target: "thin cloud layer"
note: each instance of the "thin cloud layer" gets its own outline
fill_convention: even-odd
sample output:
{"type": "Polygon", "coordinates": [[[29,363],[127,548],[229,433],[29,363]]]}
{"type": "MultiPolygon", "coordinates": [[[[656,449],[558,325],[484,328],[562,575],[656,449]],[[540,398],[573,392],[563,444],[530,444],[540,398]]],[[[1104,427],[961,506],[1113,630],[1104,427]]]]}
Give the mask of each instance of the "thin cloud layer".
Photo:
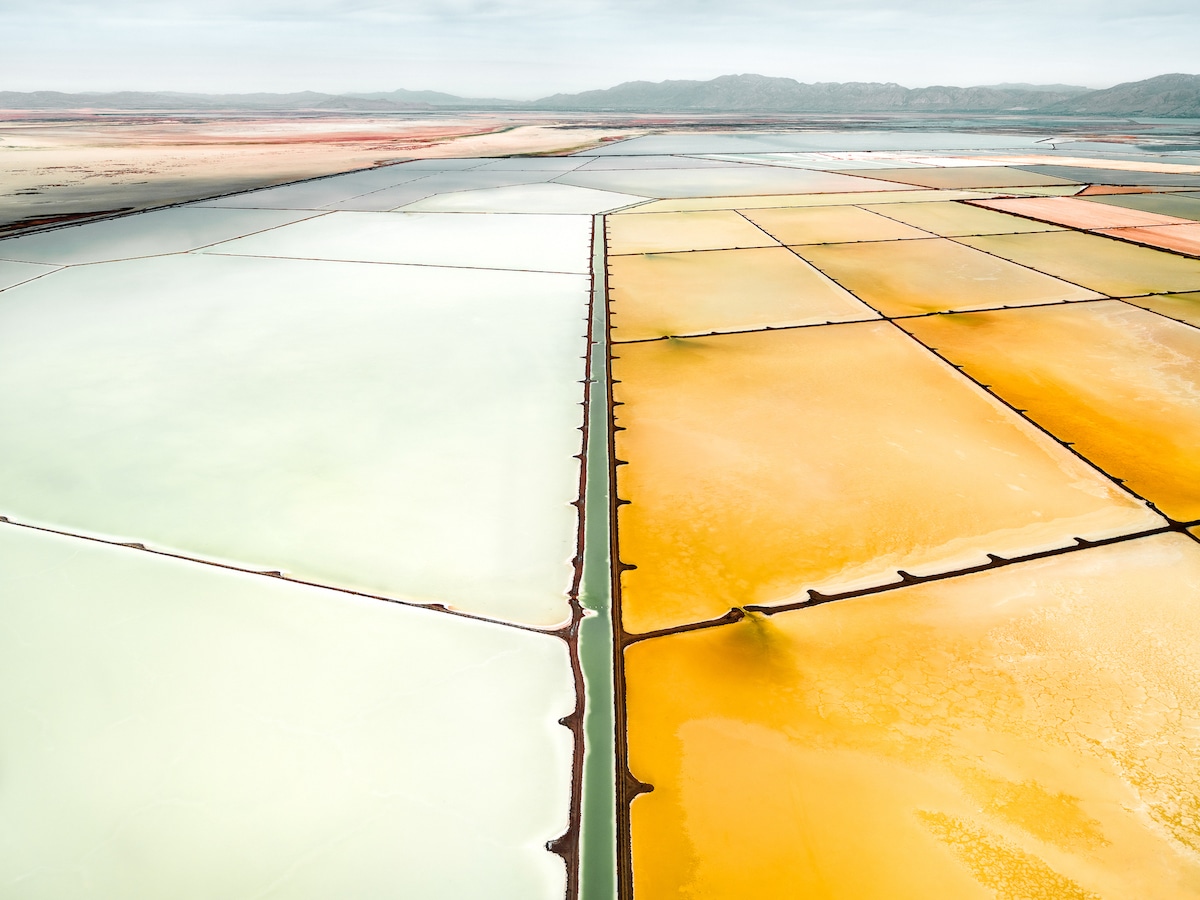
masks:
{"type": "Polygon", "coordinates": [[[0,71],[6,90],[167,89],[207,91],[439,89],[466,94],[521,98],[607,86],[631,79],[702,78],[746,70],[808,81],[896,81],[913,87],[932,83],[1065,82],[1102,86],[1166,72],[1196,70],[1195,35],[1200,34],[1200,6],[1180,0],[1153,0],[1139,4],[1102,0],[948,2],[915,0],[900,5],[869,0],[818,0],[799,4],[777,0],[577,0],[568,5],[550,0],[413,0],[394,4],[369,0],[105,0],[6,0],[0,7],[0,30],[7,38],[0,71]]]}

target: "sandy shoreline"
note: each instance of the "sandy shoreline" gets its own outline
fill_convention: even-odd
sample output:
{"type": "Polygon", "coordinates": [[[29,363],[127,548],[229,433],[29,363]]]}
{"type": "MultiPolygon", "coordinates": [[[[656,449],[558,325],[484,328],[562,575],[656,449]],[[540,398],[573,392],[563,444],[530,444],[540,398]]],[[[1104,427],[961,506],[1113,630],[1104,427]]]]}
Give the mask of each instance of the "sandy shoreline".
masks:
{"type": "Polygon", "coordinates": [[[564,153],[635,133],[638,129],[568,124],[552,119],[502,117],[493,114],[374,116],[295,114],[277,115],[139,114],[82,111],[66,113],[0,113],[0,235],[92,216],[168,205],[254,188],[419,158],[564,153]]]}

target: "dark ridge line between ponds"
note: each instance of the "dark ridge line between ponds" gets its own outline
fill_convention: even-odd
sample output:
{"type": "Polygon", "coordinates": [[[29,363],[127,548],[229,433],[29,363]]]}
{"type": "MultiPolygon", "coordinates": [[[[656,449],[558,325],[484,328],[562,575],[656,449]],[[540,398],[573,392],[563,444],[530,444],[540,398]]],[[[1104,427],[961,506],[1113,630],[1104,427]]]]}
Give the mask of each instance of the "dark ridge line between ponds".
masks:
{"type": "MultiPolygon", "coordinates": [[[[1112,234],[1102,230],[1089,231],[1081,229],[1075,229],[1094,236],[1111,239],[1142,248],[1166,253],[1194,261],[1200,260],[1200,250],[1196,253],[1191,253],[1171,248],[1139,241],[1125,235],[1112,234]]],[[[1179,226],[1198,223],[1188,222],[1184,223],[1174,223],[1179,226]]],[[[1167,226],[1134,226],[1139,227],[1159,228],[1167,226]]]]}
{"type": "MultiPolygon", "coordinates": [[[[64,220],[21,229],[19,222],[0,227],[0,247],[5,239],[66,229],[74,226],[118,219],[174,208],[194,207],[230,210],[247,209],[266,209],[278,211],[310,211],[321,213],[348,211],[357,212],[391,212],[402,210],[403,206],[385,210],[345,210],[322,207],[280,207],[274,206],[252,207],[199,207],[199,205],[268,190],[305,185],[344,176],[401,166],[407,163],[440,160],[479,159],[479,165],[465,168],[431,169],[427,175],[357,194],[337,203],[348,202],[448,172],[471,172],[499,159],[524,157],[420,157],[390,161],[380,164],[255,187],[251,187],[201,198],[134,209],[127,208],[65,215],[64,220]]],[[[479,188],[460,188],[452,191],[437,192],[429,197],[474,190],[479,188]]],[[[630,208],[658,198],[648,198],[622,208],[630,208]]],[[[465,137],[484,135],[492,132],[479,132],[465,137]]],[[[573,158],[565,156],[556,158],[573,158]]]]}
{"type": "MultiPolygon", "coordinates": [[[[972,200],[964,200],[959,202],[980,208],[1015,216],[1031,221],[1054,225],[1060,229],[1097,237],[1110,239],[1151,250],[1167,253],[1171,255],[1195,261],[1200,257],[1199,255],[1164,247],[1148,244],[1127,238],[1121,235],[1115,235],[1107,233],[1101,229],[1088,229],[1049,221],[1024,212],[1005,210],[995,210],[990,207],[978,206],[978,201],[972,200]]],[[[997,198],[991,199],[1056,199],[1055,195],[1048,197],[1019,197],[997,198]]],[[[1112,226],[1113,228],[1126,227],[1166,227],[1162,225],[1156,226],[1112,226]]],[[[1185,221],[1177,223],[1168,223],[1174,225],[1184,225],[1193,223],[1185,221]]],[[[1052,234],[1057,232],[1028,232],[1036,234],[1052,234]]],[[[1066,279],[1051,275],[1053,277],[1066,281],[1066,279]]],[[[978,237],[994,236],[992,235],[978,235],[978,237]]],[[[959,237],[977,237],[973,236],[956,236],[959,237]]],[[[1089,184],[1084,188],[1095,186],[1089,184]]],[[[1077,199],[1072,196],[1066,199],[1077,199]]],[[[1029,265],[1025,268],[1034,268],[1029,265]]],[[[1032,269],[1036,272],[1041,270],[1032,269]]],[[[1199,185],[1196,190],[1200,190],[1199,185]]],[[[1015,264],[1022,265],[1020,262],[1015,264]]],[[[1005,257],[997,257],[1003,259],[1005,257]]]]}
{"type": "MultiPolygon", "coordinates": [[[[1192,328],[1200,328],[1200,326],[1147,307],[1136,304],[1133,300],[1150,297],[1170,297],[1192,293],[1187,291],[1157,293],[1115,297],[1106,296],[1076,300],[1060,300],[1025,304],[965,309],[940,310],[896,316],[879,315],[871,318],[781,325],[766,325],[755,327],[704,332],[682,332],[647,338],[614,339],[613,343],[617,345],[638,344],[669,340],[701,339],[731,335],[849,325],[886,321],[893,322],[947,315],[964,315],[991,312],[1015,311],[1058,306],[1070,306],[1106,302],[1118,302],[1192,328]]],[[[1197,305],[1200,312],[1200,300],[1197,305]]]]}
{"type": "Polygon", "coordinates": [[[30,265],[46,265],[50,267],[50,271],[44,272],[27,279],[0,289],[0,293],[25,285],[67,268],[67,266],[48,264],[42,264],[27,264],[30,265]]]}
{"type": "MultiPolygon", "coordinates": [[[[355,260],[297,256],[281,256],[261,254],[223,253],[205,251],[196,255],[230,258],[272,259],[310,262],[330,262],[360,265],[380,265],[446,269],[457,269],[473,271],[525,272],[535,274],[568,275],[580,278],[587,278],[588,272],[573,272],[558,270],[547,270],[512,268],[504,268],[492,266],[477,266],[449,265],[430,263],[401,262],[370,260],[355,260]]],[[[162,254],[163,256],[172,255],[183,255],[193,251],[182,251],[176,254],[162,254]]],[[[102,263],[89,263],[84,265],[97,265],[102,263]]]]}
{"type": "Polygon", "coordinates": [[[897,570],[900,581],[837,593],[825,594],[808,588],[808,599],[777,605],[749,604],[743,607],[734,607],[720,617],[627,636],[626,646],[671,635],[712,628],[735,623],[754,613],[768,616],[810,608],[830,603],[885,593],[912,586],[953,579],[991,570],[1105,546],[1129,542],[1168,533],[1181,533],[1191,537],[1186,523],[1171,523],[1157,528],[1091,541],[1076,537],[1073,545],[1011,557],[1002,557],[988,552],[989,562],[925,576],[915,576],[903,570],[897,570]]]}
{"type": "MultiPolygon", "coordinates": [[[[270,209],[278,211],[352,212],[363,213],[386,213],[407,212],[440,214],[444,211],[407,210],[408,206],[436,197],[459,193],[510,187],[523,187],[537,184],[552,183],[553,179],[546,181],[520,181],[507,185],[488,185],[484,187],[465,187],[431,193],[385,209],[365,209],[341,208],[334,204],[345,204],[398,188],[414,185],[427,179],[451,173],[471,173],[482,167],[470,167],[459,169],[430,170],[428,174],[358,194],[317,207],[293,207],[263,206],[259,207],[229,206],[203,207],[229,210],[246,209],[270,209]]],[[[292,186],[292,183],[247,190],[240,193],[250,193],[292,186]]],[[[219,197],[187,202],[192,205],[207,204],[231,195],[223,195],[219,197]]],[[[462,157],[450,157],[450,159],[483,159],[487,163],[508,157],[484,158],[462,157]]],[[[402,165],[407,162],[422,161],[418,159],[385,164],[374,168],[383,168],[402,165]]],[[[332,178],[374,170],[364,169],[324,177],[332,178]]],[[[492,170],[497,171],[537,171],[533,170],[492,170]]],[[[634,206],[647,201],[643,200],[628,206],[634,206]]],[[[532,214],[519,212],[502,214],[532,214]]]]}
{"type": "MultiPolygon", "coordinates": [[[[0,262],[14,262],[35,265],[49,265],[64,269],[88,266],[194,254],[240,239],[267,233],[291,225],[313,220],[328,214],[331,211],[317,210],[284,210],[274,209],[260,210],[256,209],[251,211],[308,212],[312,213],[291,221],[235,235],[195,247],[183,249],[98,260],[91,260],[80,262],[64,262],[50,263],[0,257],[0,262]]],[[[228,209],[220,208],[219,212],[239,212],[244,210],[234,208],[228,209]]],[[[139,210],[139,212],[159,212],[163,209],[139,210]]],[[[231,256],[236,254],[204,254],[209,255],[231,256]]],[[[198,209],[214,209],[209,207],[194,207],[198,209]]],[[[0,242],[0,253],[5,248],[0,242]]],[[[177,208],[188,208],[181,206],[177,208]]]]}
{"type": "Polygon", "coordinates": [[[68,221],[59,222],[8,233],[0,233],[0,247],[5,239],[60,230],[79,225],[125,218],[141,214],[168,209],[185,207],[258,191],[304,184],[399,165],[416,160],[399,160],[378,165],[346,170],[329,174],[243,189],[193,200],[181,201],[135,209],[126,208],[95,213],[82,213],[68,221]]]}
{"type": "Polygon", "coordinates": [[[901,327],[900,323],[888,322],[898,330],[961,376],[968,380],[1040,432],[1071,453],[1093,470],[1125,492],[1146,504],[1151,510],[1173,525],[1178,525],[1179,521],[1164,513],[1155,503],[1129,487],[1125,480],[1109,473],[1095,462],[1078,451],[1073,443],[1060,438],[1030,416],[1028,411],[1018,408],[1003,397],[989,385],[984,384],[940,352],[901,327]]]}
{"type": "MultiPolygon", "coordinates": [[[[927,240],[931,239],[951,241],[970,250],[976,250],[1001,261],[1029,271],[1033,271],[1059,282],[1072,285],[1083,290],[1099,294],[1105,293],[1069,280],[1008,259],[985,250],[964,243],[959,239],[970,237],[989,237],[1004,236],[995,234],[963,235],[952,237],[939,236],[930,234],[930,238],[918,238],[895,239],[891,241],[871,242],[844,242],[848,243],[891,243],[908,240],[927,240]]],[[[788,250],[867,306],[877,312],[886,319],[899,318],[908,318],[913,316],[891,317],[886,315],[846,285],[812,261],[808,260],[799,253],[797,247],[814,246],[831,246],[831,244],[823,245],[784,245],[788,250]]],[[[740,210],[738,212],[743,218],[770,236],[768,232],[748,218],[740,210]]],[[[972,202],[967,200],[945,201],[966,205],[972,202]]],[[[1078,231],[1062,226],[1054,226],[1061,231],[1078,231]]],[[[1057,232],[1026,232],[1034,234],[1052,234],[1057,232]]],[[[1082,299],[1075,301],[1053,301],[1056,302],[1088,302],[1082,299]]],[[[1106,295],[1103,297],[1090,299],[1113,299],[1106,295]]],[[[1050,302],[1046,304],[1030,304],[1033,305],[1052,305],[1050,302]]],[[[993,211],[987,207],[976,207],[993,211]]],[[[1001,307],[1005,308],[1017,308],[1015,307],[1001,307]]],[[[922,315],[928,315],[932,313],[927,313],[922,315]]]]}
{"type": "MultiPolygon", "coordinates": [[[[640,203],[625,208],[646,205],[651,202],[682,202],[699,200],[728,201],[751,198],[813,196],[851,197],[871,194],[899,194],[962,193],[1000,195],[972,197],[966,200],[1024,199],[1028,196],[1040,197],[1045,195],[1014,196],[1014,193],[995,189],[915,188],[909,186],[885,190],[853,191],[793,191],[784,193],[772,192],[753,194],[734,194],[679,197],[651,197],[640,203]]],[[[729,211],[789,208],[823,208],[829,206],[883,205],[888,201],[863,200],[858,203],[816,204],[800,207],[784,204],[777,206],[720,207],[712,209],[658,210],[630,215],[647,216],[729,211]]],[[[710,171],[706,168],[698,169],[693,167],[685,169],[672,168],[611,170],[615,172],[628,171],[710,171]]],[[[924,200],[894,202],[967,202],[962,198],[944,198],[932,197],[924,200]]],[[[592,188],[609,192],[624,193],[611,189],[592,188]]],[[[825,172],[825,174],[841,174],[834,172],[825,172]]]]}
{"type": "MultiPolygon", "coordinates": [[[[415,160],[402,160],[377,166],[292,182],[247,189],[194,201],[188,201],[188,205],[210,204],[220,200],[259,192],[308,184],[312,182],[402,165],[415,160]]],[[[339,201],[332,201],[332,203],[345,203],[408,184],[413,184],[449,171],[472,171],[474,167],[465,169],[434,170],[425,175],[351,196],[339,201]]],[[[280,211],[295,210],[299,211],[312,210],[319,212],[347,211],[326,208],[330,204],[320,207],[238,206],[218,206],[204,207],[230,210],[239,209],[270,209],[280,211]]]]}
{"type": "MultiPolygon", "coordinates": [[[[991,251],[964,243],[961,239],[969,237],[1002,237],[1007,235],[980,235],[976,236],[962,236],[952,237],[947,239],[973,250],[983,253],[994,258],[1023,268],[1079,288],[1097,293],[1105,293],[1064,277],[1047,272],[1034,266],[1012,260],[991,251]]],[[[1096,236],[1084,230],[1063,226],[1056,226],[1060,231],[1026,232],[1019,234],[1054,234],[1068,232],[1096,236]]],[[[1137,296],[1147,296],[1145,293],[1137,296]]],[[[1117,299],[1110,296],[1108,299],[1117,299]]],[[[969,201],[960,201],[965,203],[969,201]]]]}
{"type": "MultiPolygon", "coordinates": [[[[616,339],[612,342],[618,346],[647,343],[669,340],[686,340],[765,332],[784,331],[885,322],[892,322],[946,315],[965,315],[977,313],[1010,311],[1059,306],[1068,306],[1104,302],[1123,302],[1124,298],[1098,297],[1078,300],[1059,300],[1019,305],[935,311],[898,316],[880,315],[870,318],[785,325],[767,325],[751,328],[704,332],[695,332],[672,334],[649,338],[616,339]]],[[[1133,304],[1128,304],[1148,312],[1155,312],[1133,304]]],[[[1171,319],[1182,324],[1190,324],[1176,319],[1171,319]]],[[[1170,293],[1152,296],[1171,296],[1170,293]]]]}
{"type": "MultiPolygon", "coordinates": [[[[613,254],[614,257],[673,255],[710,252],[785,248],[817,246],[830,246],[868,244],[895,243],[936,239],[941,237],[930,233],[925,235],[901,238],[897,238],[818,242],[790,245],[770,234],[775,243],[768,245],[759,245],[735,247],[703,248],[613,254]]],[[[825,209],[862,208],[851,204],[841,204],[836,206],[798,207],[781,207],[785,209],[825,209]]],[[[731,211],[745,218],[744,213],[740,210],[716,210],[720,211],[731,211]]]]}
{"type": "MultiPolygon", "coordinates": [[[[1119,302],[1123,303],[1131,307],[1164,318],[1177,324],[1196,329],[1200,329],[1200,324],[1193,323],[1185,320],[1176,318],[1160,311],[1131,302],[1133,300],[1151,296],[1164,297],[1169,297],[1193,292],[1176,292],[1172,293],[1152,295],[1139,295],[1136,297],[1124,298],[1112,298],[1119,302]]],[[[1198,312],[1200,312],[1200,300],[1197,301],[1198,312]]]]}
{"type": "Polygon", "coordinates": [[[262,570],[147,546],[140,542],[128,542],[20,521],[0,514],[0,524],[115,547],[147,553],[152,555],[284,582],[381,602],[415,610],[422,610],[562,639],[569,642],[569,635],[575,624],[570,620],[562,625],[550,629],[490,617],[451,608],[442,603],[420,603],[335,585],[298,578],[276,570],[262,570]]]}

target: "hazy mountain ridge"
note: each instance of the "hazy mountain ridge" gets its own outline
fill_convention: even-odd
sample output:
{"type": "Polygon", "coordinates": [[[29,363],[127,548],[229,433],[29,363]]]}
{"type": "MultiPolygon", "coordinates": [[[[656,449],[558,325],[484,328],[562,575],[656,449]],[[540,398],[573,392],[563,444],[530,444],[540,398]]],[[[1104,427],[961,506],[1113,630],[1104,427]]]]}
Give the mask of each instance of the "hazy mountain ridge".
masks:
{"type": "Polygon", "coordinates": [[[802,83],[792,79],[747,74],[723,76],[707,81],[628,82],[610,89],[573,94],[559,94],[533,102],[534,107],[544,109],[584,109],[690,111],[740,110],[774,112],[830,112],[889,111],[942,109],[950,111],[994,111],[1013,108],[1032,109],[1072,97],[1074,93],[970,87],[936,86],[912,89],[893,83],[802,83]]]}
{"type": "Polygon", "coordinates": [[[1094,91],[1069,101],[1060,101],[1047,108],[1045,112],[1069,112],[1075,114],[1136,114],[1172,117],[1200,117],[1200,75],[1175,73],[1163,75],[1140,81],[1119,84],[1111,88],[1094,91]]]}
{"type": "Polygon", "coordinates": [[[794,79],[747,74],[722,76],[706,81],[684,80],[627,82],[608,89],[555,95],[534,101],[466,98],[434,91],[397,90],[386,92],[333,94],[308,91],[282,94],[258,93],[217,95],[171,92],[64,93],[52,91],[0,92],[0,108],[38,110],[94,108],[120,110],[334,110],[380,112],[445,109],[481,109],[643,112],[761,112],[773,113],[948,112],[992,112],[1015,111],[1061,115],[1147,115],[1173,117],[1200,117],[1200,75],[1170,74],[1100,90],[1064,85],[933,86],[911,89],[895,83],[857,82],[800,83],[794,79]]]}
{"type": "Polygon", "coordinates": [[[409,104],[415,103],[446,107],[512,106],[515,102],[494,98],[466,98],[442,92],[425,90],[417,91],[399,89],[394,91],[365,93],[359,92],[344,95],[349,97],[409,104]]]}

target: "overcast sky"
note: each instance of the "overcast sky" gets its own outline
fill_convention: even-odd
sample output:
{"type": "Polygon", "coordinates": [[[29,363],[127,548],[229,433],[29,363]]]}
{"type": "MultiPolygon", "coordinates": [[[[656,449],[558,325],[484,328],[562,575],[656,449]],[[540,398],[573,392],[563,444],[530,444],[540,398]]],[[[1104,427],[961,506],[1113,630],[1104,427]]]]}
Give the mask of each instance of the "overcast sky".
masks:
{"type": "Polygon", "coordinates": [[[987,2],[924,0],[888,4],[869,0],[431,0],[393,3],[349,0],[0,0],[0,90],[182,90],[211,92],[315,90],[337,92],[405,88],[520,99],[607,86],[634,79],[705,78],[743,72],[792,77],[802,81],[894,81],[909,86],[1011,82],[1062,82],[1101,87],[1169,72],[1200,72],[1200,0],[991,0],[987,2]]]}

